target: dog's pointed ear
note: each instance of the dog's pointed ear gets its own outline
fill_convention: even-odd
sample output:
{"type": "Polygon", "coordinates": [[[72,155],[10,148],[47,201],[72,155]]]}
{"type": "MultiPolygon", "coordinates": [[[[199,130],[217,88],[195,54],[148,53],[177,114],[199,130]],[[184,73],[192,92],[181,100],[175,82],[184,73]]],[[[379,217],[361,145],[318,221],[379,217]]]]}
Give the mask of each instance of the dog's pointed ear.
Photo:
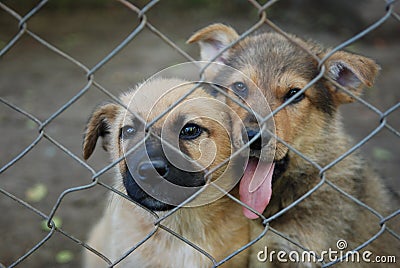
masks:
{"type": "MultiPolygon", "coordinates": [[[[362,56],[342,51],[334,53],[331,57],[329,57],[326,63],[330,77],[342,86],[350,90],[353,94],[357,96],[361,95],[364,86],[370,87],[372,86],[380,68],[373,60],[362,56]]],[[[340,103],[349,103],[355,101],[352,97],[342,90],[335,90],[334,95],[336,100],[340,103]]]]}
{"type": "MultiPolygon", "coordinates": [[[[210,61],[216,56],[228,45],[239,38],[238,33],[232,28],[223,24],[217,23],[218,24],[213,24],[201,29],[192,35],[187,41],[187,43],[198,43],[200,47],[201,60],[206,61],[210,61]]],[[[223,53],[218,58],[214,60],[215,62],[224,63],[230,53],[229,49],[223,53]]]]}
{"type": "Polygon", "coordinates": [[[88,121],[84,136],[83,149],[83,158],[86,160],[91,156],[95,148],[98,138],[102,137],[103,140],[102,145],[106,152],[109,142],[109,136],[110,132],[109,130],[116,117],[119,110],[119,106],[115,104],[110,103],[102,105],[95,110],[88,121]]]}

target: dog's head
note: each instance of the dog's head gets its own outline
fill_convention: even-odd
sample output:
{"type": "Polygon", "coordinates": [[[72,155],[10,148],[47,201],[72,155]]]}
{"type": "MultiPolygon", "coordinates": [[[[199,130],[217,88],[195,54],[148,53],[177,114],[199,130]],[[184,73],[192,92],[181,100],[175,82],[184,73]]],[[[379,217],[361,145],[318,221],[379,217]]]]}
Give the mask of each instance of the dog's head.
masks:
{"type": "MultiPolygon", "coordinates": [[[[335,52],[324,63],[326,70],[325,76],[316,82],[303,93],[296,94],[320,73],[318,61],[298,45],[299,44],[321,59],[330,52],[315,43],[304,41],[291,35],[293,42],[283,36],[276,33],[263,33],[246,37],[227,49],[224,48],[238,40],[239,36],[235,30],[223,24],[213,24],[196,32],[187,42],[200,44],[201,59],[205,61],[213,60],[228,65],[244,73],[248,77],[243,80],[243,76],[238,79],[237,74],[233,72],[229,73],[226,68],[218,68],[218,65],[212,65],[213,68],[207,71],[207,75],[215,77],[216,82],[223,85],[242,98],[253,108],[260,110],[258,93],[260,90],[267,100],[272,111],[276,109],[291,98],[291,102],[274,115],[276,135],[285,142],[319,164],[325,165],[336,157],[331,155],[318,151],[318,145],[328,142],[326,132],[334,132],[339,123],[335,119],[337,108],[340,104],[352,102],[353,98],[329,80],[330,79],[347,89],[355,96],[360,96],[363,86],[372,86],[379,68],[374,61],[362,56],[342,51],[335,52]]],[[[275,156],[274,181],[287,169],[289,159],[297,157],[281,142],[277,142],[275,156]]],[[[244,121],[250,138],[260,129],[255,120],[251,120],[252,115],[246,112],[241,112],[241,117],[244,121]]],[[[260,141],[256,141],[252,147],[253,151],[260,147],[260,141]]],[[[330,137],[335,138],[334,134],[330,133],[330,137]]]]}
{"type": "Polygon", "coordinates": [[[167,210],[182,202],[193,194],[209,181],[214,181],[218,178],[228,177],[228,165],[222,162],[231,156],[234,146],[233,130],[231,112],[228,107],[207,93],[207,89],[200,87],[188,96],[185,95],[193,88],[195,84],[175,79],[154,79],[123,95],[120,99],[129,111],[120,105],[116,104],[105,104],[96,109],[88,122],[83,145],[83,153],[84,159],[88,159],[92,153],[99,137],[103,139],[103,148],[110,153],[112,162],[122,158],[116,167],[119,174],[117,184],[134,200],[140,204],[152,210],[159,211],[167,210]],[[207,172],[214,169],[210,176],[205,176],[207,172]]]}

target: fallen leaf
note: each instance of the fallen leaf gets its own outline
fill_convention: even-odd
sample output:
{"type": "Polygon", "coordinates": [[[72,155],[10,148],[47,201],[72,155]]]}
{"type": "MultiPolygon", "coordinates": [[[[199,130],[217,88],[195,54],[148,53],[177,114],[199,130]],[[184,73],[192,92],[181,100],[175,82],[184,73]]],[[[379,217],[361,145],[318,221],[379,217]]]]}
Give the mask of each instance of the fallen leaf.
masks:
{"type": "Polygon", "coordinates": [[[46,185],[45,185],[41,183],[38,183],[33,186],[27,189],[25,193],[26,198],[28,202],[38,202],[45,198],[48,192],[46,185]]]}
{"type": "Polygon", "coordinates": [[[63,264],[71,262],[74,258],[74,256],[72,252],[68,250],[63,250],[57,253],[55,259],[56,257],[56,262],[60,264],[63,264]]]}
{"type": "MultiPolygon", "coordinates": [[[[54,223],[56,227],[60,228],[62,225],[62,221],[60,217],[56,216],[55,215],[52,219],[52,220],[54,223]]],[[[47,220],[43,220],[41,223],[41,226],[44,231],[49,231],[50,229],[47,225],[47,220]]]]}
{"type": "Polygon", "coordinates": [[[392,159],[393,158],[393,154],[389,150],[379,147],[375,147],[372,152],[373,156],[376,160],[383,161],[387,161],[392,159]]]}

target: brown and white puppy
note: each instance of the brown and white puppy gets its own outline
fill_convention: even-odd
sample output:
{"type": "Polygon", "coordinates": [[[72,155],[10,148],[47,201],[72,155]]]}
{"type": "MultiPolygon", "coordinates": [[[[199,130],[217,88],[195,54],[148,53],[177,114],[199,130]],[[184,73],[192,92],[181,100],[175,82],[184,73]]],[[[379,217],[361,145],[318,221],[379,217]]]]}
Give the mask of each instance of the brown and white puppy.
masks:
{"type": "MultiPolygon", "coordinates": [[[[212,267],[213,263],[207,256],[163,229],[154,224],[158,217],[142,208],[146,208],[161,216],[175,207],[177,203],[156,199],[153,194],[167,191],[163,186],[159,186],[157,180],[169,182],[181,188],[200,187],[206,184],[205,173],[219,165],[233,153],[232,123],[234,119],[228,110],[223,109],[219,102],[202,88],[198,88],[177,106],[171,109],[175,103],[194,86],[178,79],[154,79],[121,96],[120,101],[145,121],[141,121],[118,104],[105,104],[96,109],[89,120],[84,138],[83,151],[84,159],[89,159],[94,149],[98,138],[102,137],[104,149],[109,152],[112,161],[119,159],[132,147],[137,145],[136,149],[115,166],[115,187],[130,197],[137,205],[115,193],[111,193],[111,200],[102,217],[91,232],[88,244],[114,262],[139,243],[144,242],[116,266],[121,267],[212,267]],[[203,170],[196,170],[194,165],[186,170],[175,166],[174,159],[168,158],[160,138],[173,142],[177,141],[177,148],[196,164],[207,168],[203,170]],[[145,137],[150,133],[145,131],[145,125],[154,120],[156,122],[151,126],[151,135],[144,141],[145,137]],[[143,190],[143,185],[150,182],[150,189],[143,190]],[[164,111],[168,111],[164,116],[160,116],[164,111]],[[210,154],[215,157],[210,161],[210,154]],[[152,235],[145,241],[147,235],[152,235]]],[[[207,252],[218,262],[250,241],[249,222],[241,212],[241,206],[225,196],[213,202],[208,202],[204,205],[181,208],[160,223],[207,252]]],[[[246,267],[248,263],[248,251],[244,251],[226,262],[222,267],[246,267]]],[[[84,267],[103,267],[107,264],[95,254],[85,251],[84,267]]],[[[230,170],[226,163],[212,174],[212,182],[223,176],[228,180],[238,171],[234,168],[230,170]]],[[[238,196],[236,187],[231,193],[238,196]]],[[[207,199],[210,193],[205,190],[204,194],[207,199]]],[[[170,198],[175,198],[176,192],[172,192],[170,198]]]]}
{"type": "MultiPolygon", "coordinates": [[[[270,226],[283,233],[302,246],[319,254],[329,248],[337,251],[336,242],[340,239],[345,239],[348,244],[347,250],[351,250],[365,242],[381,230],[380,218],[337,191],[335,187],[339,188],[385,216],[391,212],[390,197],[380,178],[373,173],[356,151],[341,159],[355,143],[344,133],[338,108],[341,104],[353,102],[353,98],[327,79],[332,79],[356,96],[361,95],[364,86],[372,87],[379,68],[373,60],[362,56],[338,50],[324,62],[326,74],[303,93],[298,92],[319,74],[318,62],[309,54],[294,43],[300,44],[320,58],[324,57],[329,51],[314,43],[304,41],[294,36],[290,36],[295,42],[290,41],[278,33],[261,33],[244,38],[218,56],[219,53],[238,38],[239,34],[232,28],[222,24],[214,24],[200,30],[190,37],[187,43],[198,43],[200,47],[201,59],[205,61],[213,60],[227,65],[245,74],[248,78],[238,77],[237,73],[228,68],[210,68],[206,74],[218,83],[229,88],[252,107],[259,109],[259,90],[265,97],[273,111],[291,98],[291,102],[274,115],[276,134],[279,138],[304,155],[308,160],[301,157],[282,142],[277,142],[272,176],[265,175],[265,181],[270,187],[260,187],[256,192],[250,192],[245,188],[240,190],[242,200],[268,218],[281,211],[306,194],[322,180],[320,170],[311,161],[323,168],[337,159],[342,160],[325,171],[322,178],[330,183],[324,184],[303,201],[270,222],[270,226]]],[[[376,255],[399,254],[399,242],[386,232],[366,248],[376,255]]],[[[270,251],[301,251],[296,245],[270,231],[259,245],[259,250],[263,250],[266,245],[270,251]]],[[[252,115],[238,109],[247,129],[249,138],[253,137],[259,128],[252,115]]],[[[286,263],[278,262],[275,258],[273,262],[260,263],[261,267],[280,266],[313,266],[313,264],[286,263]]],[[[254,165],[261,162],[256,152],[264,145],[258,140],[251,146],[253,158],[248,162],[254,165]]],[[[344,263],[346,267],[360,266],[364,268],[365,263],[344,263]]],[[[253,219],[259,217],[253,213],[245,211],[246,216],[253,219]]],[[[252,171],[250,167],[244,177],[252,177],[252,171]]],[[[325,262],[329,262],[325,255],[325,262]]]]}

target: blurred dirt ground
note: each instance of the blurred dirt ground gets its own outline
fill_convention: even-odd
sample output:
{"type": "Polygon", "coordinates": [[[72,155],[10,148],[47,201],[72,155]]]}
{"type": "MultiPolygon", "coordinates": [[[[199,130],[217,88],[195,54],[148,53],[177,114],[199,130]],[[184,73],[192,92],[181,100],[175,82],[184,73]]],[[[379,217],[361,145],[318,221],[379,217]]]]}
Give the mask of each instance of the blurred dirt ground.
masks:
{"type": "MultiPolygon", "coordinates": [[[[25,34],[0,61],[0,96],[31,113],[41,120],[45,120],[84,87],[87,82],[84,71],[25,34]]],[[[90,68],[94,66],[124,39],[138,24],[136,14],[115,2],[103,9],[78,9],[56,10],[45,7],[28,21],[29,29],[44,39],[90,68]]],[[[69,188],[90,183],[91,173],[48,141],[43,139],[27,155],[0,175],[0,188],[26,201],[48,215],[62,192],[69,188]]],[[[146,28],[126,47],[95,74],[95,80],[116,95],[164,68],[185,61],[183,57],[146,28]]],[[[311,38],[329,47],[336,46],[369,25],[384,14],[384,1],[368,1],[369,4],[353,1],[361,7],[351,10],[357,16],[357,23],[352,24],[347,15],[340,10],[321,10],[321,18],[301,13],[303,9],[277,4],[272,13],[273,21],[286,30],[305,38],[311,38]]],[[[383,68],[374,88],[366,90],[364,98],[383,112],[400,101],[400,22],[391,19],[367,37],[350,46],[351,50],[375,59],[383,68]]],[[[227,22],[241,32],[257,22],[257,13],[226,10],[211,11],[204,7],[173,9],[165,3],[159,3],[149,13],[149,21],[193,57],[198,58],[198,47],[185,44],[185,40],[197,29],[214,22],[227,22]]],[[[5,195],[0,194],[0,263],[7,266],[20,257],[47,235],[41,218],[5,195]]],[[[72,193],[66,196],[56,214],[64,230],[80,240],[85,240],[90,229],[99,218],[106,201],[106,190],[99,185],[91,189],[72,193]]],[[[87,93],[45,128],[46,133],[77,155],[81,156],[82,135],[88,117],[97,104],[109,98],[93,86],[87,93]]],[[[359,149],[386,181],[388,186],[398,196],[400,192],[400,138],[385,129],[359,149]]],[[[7,106],[0,104],[0,123],[1,127],[0,152],[0,168],[8,163],[36,138],[38,133],[36,124],[7,106]]],[[[82,246],[56,232],[49,241],[19,266],[24,267],[80,267],[82,246]]],[[[379,125],[379,117],[361,104],[357,103],[343,107],[346,130],[354,137],[355,143],[361,140],[379,125]]],[[[0,49],[18,32],[18,22],[5,12],[0,10],[0,49]]],[[[108,163],[107,155],[98,147],[88,163],[98,171],[108,163]]],[[[400,131],[400,109],[396,109],[387,119],[396,130],[400,131]]],[[[111,171],[100,177],[103,182],[111,184],[111,171]]],[[[15,8],[24,14],[27,10],[15,8]]],[[[398,199],[392,201],[398,204],[398,199]]]]}

